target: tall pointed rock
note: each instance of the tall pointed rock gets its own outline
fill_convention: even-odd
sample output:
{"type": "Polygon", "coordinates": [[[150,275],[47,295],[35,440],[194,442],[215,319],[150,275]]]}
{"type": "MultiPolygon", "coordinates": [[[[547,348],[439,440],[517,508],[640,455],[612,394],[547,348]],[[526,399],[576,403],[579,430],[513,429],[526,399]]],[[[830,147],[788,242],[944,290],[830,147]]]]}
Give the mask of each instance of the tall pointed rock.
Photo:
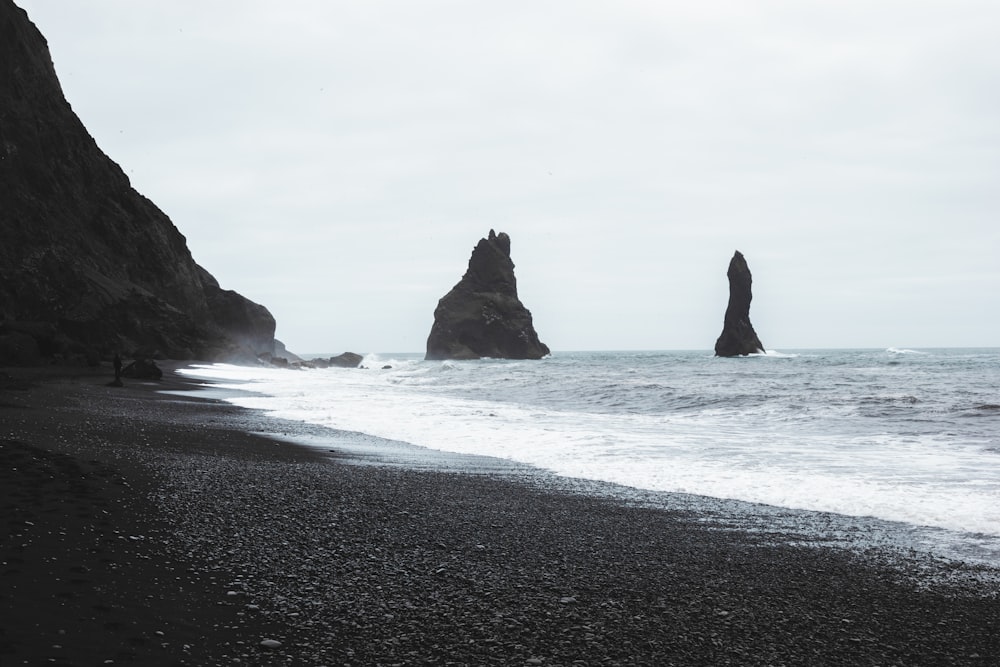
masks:
{"type": "Polygon", "coordinates": [[[730,294],[727,309],[725,314],[723,330],[715,345],[715,355],[725,357],[738,356],[764,352],[764,347],[753,328],[749,318],[749,311],[752,298],[752,276],[744,257],[737,249],[730,263],[727,274],[730,288],[730,294]]]}
{"type": "Polygon", "coordinates": [[[510,238],[506,233],[490,230],[488,238],[482,238],[472,252],[467,271],[462,278],[439,302],[434,314],[434,322],[427,341],[426,360],[494,358],[519,359],[538,359],[549,354],[549,348],[540,342],[534,329],[531,315],[518,298],[513,262],[510,257],[510,238]]]}

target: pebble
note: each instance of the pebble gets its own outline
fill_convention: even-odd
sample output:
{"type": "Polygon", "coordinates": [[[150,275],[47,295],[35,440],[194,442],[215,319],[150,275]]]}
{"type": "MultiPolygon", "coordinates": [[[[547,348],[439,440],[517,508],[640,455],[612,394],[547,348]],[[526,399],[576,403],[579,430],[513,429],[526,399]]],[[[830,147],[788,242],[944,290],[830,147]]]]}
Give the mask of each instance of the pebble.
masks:
{"type": "Polygon", "coordinates": [[[176,526],[170,548],[204,577],[218,574],[222,592],[259,603],[243,606],[246,628],[231,628],[252,645],[267,632],[287,640],[260,639],[256,649],[278,653],[241,656],[246,664],[417,664],[418,660],[472,664],[757,664],[745,657],[765,650],[774,664],[807,664],[815,649],[847,650],[855,664],[915,664],[913,656],[951,649],[955,655],[988,654],[1000,616],[994,603],[964,602],[937,595],[921,596],[866,562],[833,549],[793,548],[781,535],[698,528],[688,514],[629,507],[568,492],[549,494],[528,482],[371,466],[344,466],[289,454],[280,446],[246,442],[248,455],[224,451],[232,445],[213,444],[214,427],[199,427],[198,443],[217,455],[143,451],[165,482],[157,503],[176,526]],[[850,643],[841,620],[869,607],[881,615],[882,647],[850,643]],[[928,616],[968,619],[959,642],[948,629],[919,632],[928,616]],[[266,620],[269,629],[249,629],[266,620]]]}

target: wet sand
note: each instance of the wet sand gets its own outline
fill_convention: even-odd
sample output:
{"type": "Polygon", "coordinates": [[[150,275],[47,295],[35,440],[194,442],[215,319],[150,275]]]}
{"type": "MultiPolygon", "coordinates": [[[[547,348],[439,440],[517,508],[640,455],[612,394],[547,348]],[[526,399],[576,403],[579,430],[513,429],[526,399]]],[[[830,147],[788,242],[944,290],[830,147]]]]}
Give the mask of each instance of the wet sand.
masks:
{"type": "Polygon", "coordinates": [[[411,665],[444,664],[551,665],[1000,665],[1000,601],[995,581],[962,564],[819,546],[775,530],[719,528],[687,498],[653,508],[582,493],[530,469],[469,457],[447,457],[319,428],[308,434],[313,448],[285,442],[282,423],[217,401],[159,390],[184,390],[194,384],[169,371],[161,383],[128,381],[120,388],[107,386],[110,370],[51,368],[0,371],[0,505],[3,509],[0,561],[0,665],[411,665]]]}

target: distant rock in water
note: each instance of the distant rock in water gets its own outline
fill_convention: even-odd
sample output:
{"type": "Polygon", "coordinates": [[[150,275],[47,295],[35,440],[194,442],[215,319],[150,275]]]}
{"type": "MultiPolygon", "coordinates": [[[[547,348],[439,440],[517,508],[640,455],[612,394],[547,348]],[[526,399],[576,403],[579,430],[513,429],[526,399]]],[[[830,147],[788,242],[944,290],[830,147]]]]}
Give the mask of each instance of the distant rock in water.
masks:
{"type": "Polygon", "coordinates": [[[344,352],[342,354],[328,358],[319,358],[313,359],[299,363],[298,366],[309,368],[328,368],[332,367],[349,368],[359,368],[363,360],[362,355],[351,352],[344,352]]]}
{"type": "Polygon", "coordinates": [[[462,278],[439,302],[434,314],[434,322],[428,339],[425,359],[429,360],[494,358],[517,359],[538,359],[550,354],[549,348],[539,340],[533,326],[531,314],[518,299],[513,263],[510,256],[510,237],[505,233],[497,234],[491,229],[488,238],[481,239],[472,252],[467,271],[462,278]]]}
{"type": "Polygon", "coordinates": [[[729,280],[730,290],[729,302],[725,313],[723,330],[715,345],[716,356],[729,357],[764,352],[764,348],[753,328],[749,318],[749,311],[752,298],[752,276],[743,255],[737,250],[730,263],[727,274],[729,280]]]}
{"type": "Polygon", "coordinates": [[[345,352],[329,359],[329,361],[331,366],[346,368],[359,368],[363,360],[362,355],[351,352],[345,352]]]}
{"type": "Polygon", "coordinates": [[[222,289],[212,275],[194,261],[183,236],[162,211],[133,189],[123,170],[100,150],[64,97],[45,39],[22,10],[8,0],[0,0],[0,363],[38,363],[54,360],[85,360],[94,363],[117,352],[131,356],[241,360],[253,361],[261,354],[273,354],[275,321],[267,309],[232,291],[222,289]]]}

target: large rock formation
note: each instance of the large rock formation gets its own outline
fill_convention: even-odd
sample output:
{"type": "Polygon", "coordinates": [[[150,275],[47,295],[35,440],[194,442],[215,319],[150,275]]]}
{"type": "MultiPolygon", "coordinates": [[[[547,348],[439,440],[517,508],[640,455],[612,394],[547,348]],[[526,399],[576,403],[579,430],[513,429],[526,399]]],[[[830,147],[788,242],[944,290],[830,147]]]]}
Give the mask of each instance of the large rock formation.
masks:
{"type": "Polygon", "coordinates": [[[491,229],[488,238],[481,239],[474,249],[466,272],[462,278],[439,302],[434,314],[434,322],[427,341],[426,360],[451,359],[503,358],[512,359],[538,359],[550,353],[549,348],[539,340],[533,326],[531,314],[518,299],[513,263],[510,257],[510,237],[505,233],[496,234],[491,229]]]}
{"type": "Polygon", "coordinates": [[[717,356],[729,357],[764,352],[764,348],[753,328],[749,318],[749,311],[752,298],[752,276],[743,255],[737,250],[730,262],[727,274],[729,280],[730,290],[729,302],[725,313],[723,330],[715,345],[715,352],[717,356]]]}
{"type": "Polygon", "coordinates": [[[0,0],[0,301],[0,363],[30,362],[54,357],[109,358],[116,350],[127,356],[162,356],[184,359],[255,358],[259,353],[273,353],[274,319],[265,308],[219,286],[216,280],[193,260],[185,239],[161,210],[133,189],[122,169],[100,150],[64,97],[44,37],[12,0],[0,0]]]}

